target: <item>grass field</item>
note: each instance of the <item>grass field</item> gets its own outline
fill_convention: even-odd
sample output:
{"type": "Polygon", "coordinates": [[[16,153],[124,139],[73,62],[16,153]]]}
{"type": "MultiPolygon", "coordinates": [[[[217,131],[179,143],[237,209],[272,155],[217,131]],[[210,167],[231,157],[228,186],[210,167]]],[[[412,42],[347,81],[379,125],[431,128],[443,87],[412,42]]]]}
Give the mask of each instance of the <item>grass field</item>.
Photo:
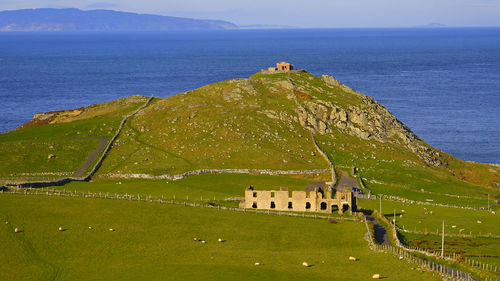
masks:
{"type": "Polygon", "coordinates": [[[83,110],[75,110],[61,115],[50,123],[33,126],[0,134],[0,177],[8,177],[53,176],[64,172],[66,176],[71,176],[97,146],[99,142],[98,137],[109,137],[114,135],[124,115],[132,112],[146,101],[146,97],[134,96],[107,103],[95,105],[83,110]],[[54,154],[55,158],[49,159],[50,154],[54,154]]]}
{"type": "Polygon", "coordinates": [[[0,198],[0,217],[10,222],[0,225],[2,240],[0,255],[2,261],[1,280],[230,280],[321,280],[329,279],[342,280],[368,280],[375,272],[392,280],[440,280],[433,275],[410,269],[414,266],[391,255],[370,251],[363,237],[366,228],[362,223],[346,222],[335,224],[320,220],[242,213],[140,202],[16,195],[2,194],[0,198]],[[208,243],[193,242],[193,236],[205,239],[208,243]],[[348,257],[352,255],[359,258],[359,262],[349,262],[348,257]],[[24,232],[14,233],[14,227],[20,227],[24,232]],[[305,261],[312,265],[307,268],[300,265],[305,261]],[[65,227],[67,231],[58,231],[59,226],[65,227]],[[226,239],[224,243],[217,242],[218,238],[226,239]],[[255,266],[256,261],[262,265],[255,266]]]}
{"type": "Polygon", "coordinates": [[[286,187],[290,190],[303,190],[311,180],[310,178],[296,178],[287,176],[254,175],[240,174],[204,174],[206,175],[192,176],[185,179],[176,181],[164,180],[132,179],[97,179],[89,183],[83,182],[72,182],[64,186],[51,188],[71,191],[75,190],[81,192],[105,192],[146,196],[151,195],[157,197],[163,196],[166,200],[174,197],[181,200],[188,198],[192,200],[197,200],[201,198],[210,199],[223,200],[229,197],[244,197],[244,191],[251,185],[258,189],[278,189],[281,187],[286,187]]]}
{"type": "MultiPolygon", "coordinates": [[[[394,210],[396,211],[396,224],[401,228],[413,231],[441,232],[443,219],[445,222],[445,233],[456,234],[485,234],[490,233],[493,235],[500,235],[500,214],[496,211],[494,215],[491,211],[481,210],[475,210],[441,207],[413,204],[382,200],[382,211],[389,220],[393,220],[394,210]]],[[[358,206],[362,208],[375,210],[379,209],[379,200],[359,200],[358,206]]]]}

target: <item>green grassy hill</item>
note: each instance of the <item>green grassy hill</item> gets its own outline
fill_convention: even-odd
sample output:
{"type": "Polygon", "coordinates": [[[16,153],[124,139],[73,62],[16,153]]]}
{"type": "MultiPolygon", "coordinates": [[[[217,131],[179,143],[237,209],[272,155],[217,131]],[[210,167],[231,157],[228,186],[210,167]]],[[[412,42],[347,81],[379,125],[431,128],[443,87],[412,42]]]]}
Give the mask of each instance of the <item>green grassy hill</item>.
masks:
{"type": "MultiPolygon", "coordinates": [[[[489,193],[492,200],[499,200],[500,166],[462,161],[433,148],[415,135],[386,109],[368,96],[358,93],[329,76],[318,77],[306,72],[268,74],[258,73],[248,79],[233,79],[209,85],[164,99],[156,99],[128,121],[97,174],[97,179],[135,174],[145,174],[150,176],[173,175],[201,169],[312,170],[319,169],[328,171],[329,164],[314,146],[314,140],[336,168],[337,174],[357,168],[367,187],[375,194],[386,194],[424,200],[431,194],[438,202],[451,203],[455,200],[449,194],[478,198],[468,203],[479,204],[489,193]]],[[[96,146],[98,141],[95,137],[111,137],[125,114],[137,109],[147,99],[139,96],[79,109],[38,115],[30,122],[13,131],[0,135],[1,156],[3,160],[0,177],[11,177],[51,173],[70,175],[96,146]],[[55,158],[47,159],[53,153],[55,158]]],[[[320,177],[329,178],[327,171],[320,177]]]]}

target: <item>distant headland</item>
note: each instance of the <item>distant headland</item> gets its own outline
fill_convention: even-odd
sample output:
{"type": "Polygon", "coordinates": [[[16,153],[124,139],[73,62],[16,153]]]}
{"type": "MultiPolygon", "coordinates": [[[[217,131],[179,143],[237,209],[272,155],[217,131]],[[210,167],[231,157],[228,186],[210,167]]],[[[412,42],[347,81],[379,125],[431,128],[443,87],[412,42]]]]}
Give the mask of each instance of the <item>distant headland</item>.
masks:
{"type": "Polygon", "coordinates": [[[210,30],[237,29],[238,26],[230,22],[219,20],[209,20],[142,14],[115,11],[111,10],[95,10],[85,11],[77,9],[53,9],[46,8],[42,9],[29,9],[6,11],[0,11],[0,31],[155,31],[178,30],[210,30]]]}

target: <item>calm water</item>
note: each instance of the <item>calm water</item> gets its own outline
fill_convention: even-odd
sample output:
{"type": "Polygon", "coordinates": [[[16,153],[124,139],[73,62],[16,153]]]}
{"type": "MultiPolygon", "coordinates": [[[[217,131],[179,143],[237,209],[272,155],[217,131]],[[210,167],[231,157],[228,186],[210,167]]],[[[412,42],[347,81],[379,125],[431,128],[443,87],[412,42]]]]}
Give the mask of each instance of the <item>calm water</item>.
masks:
{"type": "Polygon", "coordinates": [[[0,98],[2,105],[0,112],[0,132],[10,130],[27,121],[37,112],[74,108],[136,94],[153,95],[165,97],[214,82],[237,77],[248,77],[262,68],[272,65],[277,61],[286,60],[317,75],[329,74],[357,90],[373,97],[383,104],[418,135],[435,147],[465,160],[500,163],[500,28],[458,29],[363,29],[185,32],[134,34],[127,33],[87,34],[14,33],[0,34],[0,98]]]}

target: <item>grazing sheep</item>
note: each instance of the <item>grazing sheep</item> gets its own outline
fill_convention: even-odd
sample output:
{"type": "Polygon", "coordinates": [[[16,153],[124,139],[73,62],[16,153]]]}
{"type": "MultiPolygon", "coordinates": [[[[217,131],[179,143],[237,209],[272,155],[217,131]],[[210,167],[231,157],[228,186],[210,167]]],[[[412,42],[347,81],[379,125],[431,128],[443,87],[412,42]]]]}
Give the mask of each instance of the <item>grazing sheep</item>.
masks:
{"type": "Polygon", "coordinates": [[[14,231],[16,233],[18,233],[20,230],[17,228],[15,228],[14,231]]]}
{"type": "Polygon", "coordinates": [[[256,263],[253,265],[258,266],[261,264],[259,262],[254,262],[256,263]]]}
{"type": "Polygon", "coordinates": [[[381,278],[380,274],[375,274],[371,276],[373,277],[371,278],[376,279],[380,279],[381,278]]]}
{"type": "Polygon", "coordinates": [[[194,241],[199,241],[199,238],[195,238],[197,237],[193,238],[194,241]]]}
{"type": "Polygon", "coordinates": [[[113,232],[116,231],[112,228],[110,228],[109,231],[113,232]]]}
{"type": "Polygon", "coordinates": [[[402,260],[403,260],[403,256],[399,256],[399,259],[402,260]]]}
{"type": "Polygon", "coordinates": [[[493,214],[496,214],[496,212],[494,211],[490,212],[493,214]]]}
{"type": "Polygon", "coordinates": [[[479,220],[478,219],[477,223],[480,224],[483,222],[479,220]]]}
{"type": "Polygon", "coordinates": [[[93,227],[89,226],[88,228],[89,230],[93,230],[93,227]]]}
{"type": "Polygon", "coordinates": [[[58,228],[59,231],[63,231],[64,229],[61,227],[58,228]]]}
{"type": "Polygon", "coordinates": [[[226,241],[221,238],[220,239],[219,237],[218,242],[222,242],[221,243],[226,241]]]}
{"type": "Polygon", "coordinates": [[[207,242],[205,240],[201,240],[201,244],[202,242],[203,244],[207,242]]]}
{"type": "Polygon", "coordinates": [[[5,221],[5,224],[9,224],[9,222],[7,221],[5,221]]]}
{"type": "Polygon", "coordinates": [[[453,224],[452,228],[456,228],[458,226],[454,225],[453,224]]]}
{"type": "Polygon", "coordinates": [[[349,259],[351,261],[357,261],[358,259],[352,256],[350,256],[349,259]]]}
{"type": "Polygon", "coordinates": [[[302,266],[307,267],[309,267],[309,264],[307,262],[304,262],[303,261],[302,266]]]}

